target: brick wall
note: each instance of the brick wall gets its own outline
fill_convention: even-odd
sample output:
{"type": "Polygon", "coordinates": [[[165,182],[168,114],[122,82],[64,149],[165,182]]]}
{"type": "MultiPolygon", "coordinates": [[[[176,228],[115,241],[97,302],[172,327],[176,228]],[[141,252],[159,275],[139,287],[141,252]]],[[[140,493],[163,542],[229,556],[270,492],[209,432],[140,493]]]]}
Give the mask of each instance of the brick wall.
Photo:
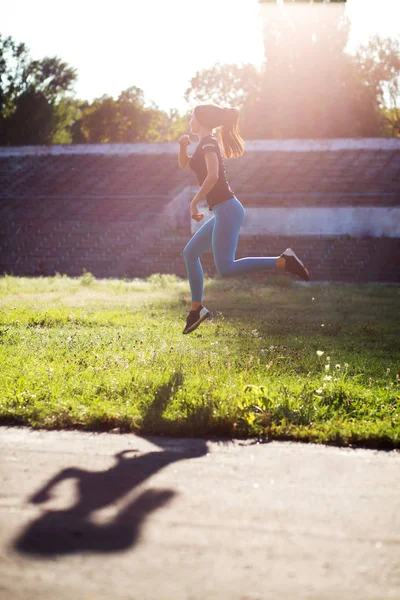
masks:
{"type": "MultiPolygon", "coordinates": [[[[189,202],[198,189],[194,173],[179,169],[177,162],[177,144],[130,144],[120,145],[14,148],[0,148],[0,271],[22,275],[65,273],[76,276],[85,268],[99,277],[143,277],[155,272],[186,276],[182,250],[199,225],[189,218],[189,202]]],[[[371,140],[283,140],[246,142],[244,157],[225,162],[231,187],[245,207],[248,218],[241,231],[236,256],[277,256],[290,245],[304,259],[314,280],[400,282],[399,258],[400,140],[395,139],[371,140]]],[[[211,276],[217,274],[210,251],[201,258],[204,270],[211,276]]],[[[264,277],[266,273],[255,273],[251,277],[264,277]]]]}

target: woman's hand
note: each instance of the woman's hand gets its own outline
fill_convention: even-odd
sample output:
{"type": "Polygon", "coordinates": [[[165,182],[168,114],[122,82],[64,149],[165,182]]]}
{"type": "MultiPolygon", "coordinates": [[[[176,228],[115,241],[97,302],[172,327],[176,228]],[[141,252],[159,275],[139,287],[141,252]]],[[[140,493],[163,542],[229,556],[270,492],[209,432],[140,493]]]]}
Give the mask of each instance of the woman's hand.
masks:
{"type": "Polygon", "coordinates": [[[185,147],[191,144],[191,141],[189,135],[186,134],[179,137],[178,141],[180,145],[181,146],[185,147]]]}
{"type": "Polygon", "coordinates": [[[198,222],[199,221],[204,217],[204,214],[203,213],[199,213],[198,210],[197,205],[198,207],[198,201],[195,199],[194,198],[190,204],[191,217],[196,221],[198,222]]]}

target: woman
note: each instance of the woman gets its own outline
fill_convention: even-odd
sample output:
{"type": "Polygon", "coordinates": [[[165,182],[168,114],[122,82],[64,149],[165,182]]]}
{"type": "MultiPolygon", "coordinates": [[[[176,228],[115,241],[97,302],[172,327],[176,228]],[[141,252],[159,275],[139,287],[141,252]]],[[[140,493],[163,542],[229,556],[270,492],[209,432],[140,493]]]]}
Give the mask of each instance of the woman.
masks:
{"type": "Polygon", "coordinates": [[[179,167],[186,169],[191,168],[195,173],[201,187],[190,204],[191,217],[196,221],[203,219],[204,215],[198,213],[198,204],[205,196],[209,210],[215,214],[190,239],[183,252],[191,290],[191,307],[183,333],[187,334],[193,332],[211,313],[202,305],[203,289],[203,272],[200,257],[205,251],[212,249],[217,272],[222,276],[236,276],[265,269],[285,270],[295,274],[307,281],[309,277],[308,271],[290,247],[278,257],[251,257],[235,260],[239,231],[244,219],[245,209],[236,197],[227,180],[224,162],[219,143],[213,132],[214,128],[221,127],[222,144],[225,158],[238,157],[244,153],[243,141],[238,130],[239,111],[235,108],[224,108],[215,104],[202,104],[194,108],[190,122],[191,133],[199,137],[199,142],[192,156],[187,156],[187,147],[191,142],[189,135],[180,136],[179,167]]]}

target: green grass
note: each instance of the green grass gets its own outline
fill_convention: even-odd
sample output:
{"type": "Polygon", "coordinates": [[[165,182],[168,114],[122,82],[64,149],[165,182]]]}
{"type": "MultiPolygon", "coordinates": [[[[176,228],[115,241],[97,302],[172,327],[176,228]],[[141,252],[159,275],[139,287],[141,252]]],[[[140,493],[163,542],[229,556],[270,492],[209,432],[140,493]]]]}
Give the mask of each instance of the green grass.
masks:
{"type": "Polygon", "coordinates": [[[204,302],[215,316],[190,335],[182,335],[190,299],[188,282],[171,275],[154,275],[146,280],[97,280],[88,272],[77,279],[64,276],[30,278],[0,277],[0,424],[23,424],[39,428],[69,428],[130,431],[165,435],[255,437],[266,439],[284,439],[387,448],[400,447],[399,350],[399,287],[380,285],[296,284],[286,277],[260,281],[250,277],[205,279],[204,302]]]}

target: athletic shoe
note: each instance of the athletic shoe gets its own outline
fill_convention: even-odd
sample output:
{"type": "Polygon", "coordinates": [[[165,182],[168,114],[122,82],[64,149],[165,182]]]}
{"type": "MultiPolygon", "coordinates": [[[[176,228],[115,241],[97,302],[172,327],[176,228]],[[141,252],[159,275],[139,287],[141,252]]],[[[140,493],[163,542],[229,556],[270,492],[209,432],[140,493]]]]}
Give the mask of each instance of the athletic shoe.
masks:
{"type": "Polygon", "coordinates": [[[287,248],[284,253],[280,257],[285,258],[285,270],[292,273],[297,275],[306,281],[309,281],[309,273],[302,262],[291,248],[287,248]]]}
{"type": "Polygon", "coordinates": [[[186,325],[183,331],[183,334],[187,334],[193,332],[203,321],[211,316],[211,313],[202,305],[200,305],[199,308],[193,311],[190,311],[186,321],[186,325]]]}

